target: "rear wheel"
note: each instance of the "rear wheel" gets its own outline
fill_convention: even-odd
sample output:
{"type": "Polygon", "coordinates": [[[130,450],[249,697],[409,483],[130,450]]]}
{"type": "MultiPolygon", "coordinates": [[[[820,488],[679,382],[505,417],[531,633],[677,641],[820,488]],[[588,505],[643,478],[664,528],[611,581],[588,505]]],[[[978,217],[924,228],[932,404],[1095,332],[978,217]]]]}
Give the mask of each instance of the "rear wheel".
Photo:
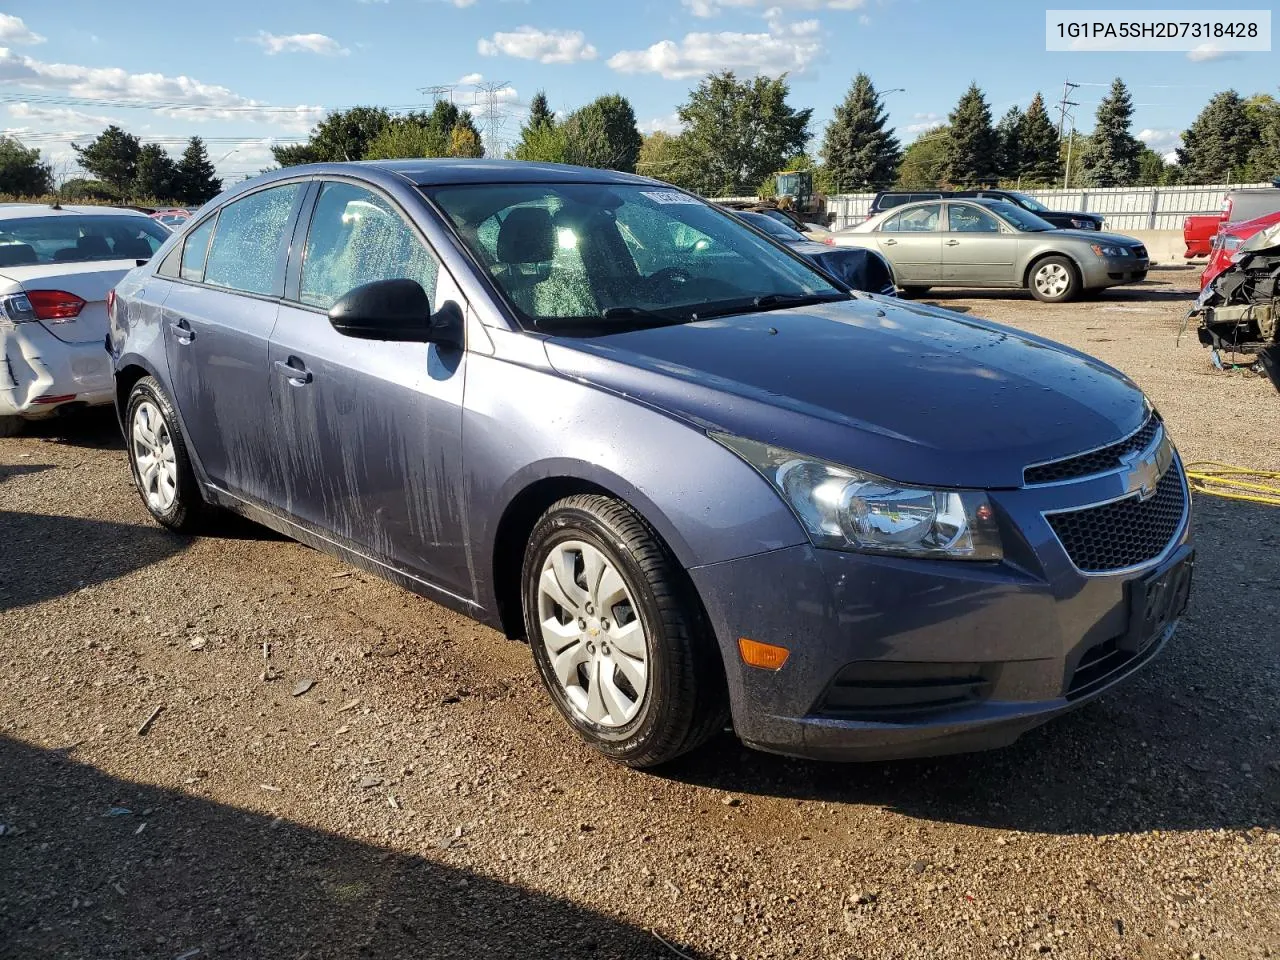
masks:
{"type": "Polygon", "coordinates": [[[1074,263],[1064,256],[1049,256],[1039,261],[1032,267],[1028,284],[1030,291],[1035,298],[1043,302],[1056,303],[1073,299],[1078,295],[1081,284],[1074,263]]]}
{"type": "Polygon", "coordinates": [[[147,509],[158,522],[178,532],[192,532],[198,528],[207,508],[198,486],[172,404],[156,380],[145,376],[133,386],[126,410],[125,425],[129,459],[134,482],[147,509]]]}
{"type": "Polygon", "coordinates": [[[522,572],[524,621],[535,661],[551,699],[576,733],[606,757],[636,767],[655,766],[699,746],[722,725],[725,715],[724,681],[717,647],[676,561],[651,528],[626,503],[601,495],[576,495],[555,503],[536,525],[526,551],[522,572]]]}

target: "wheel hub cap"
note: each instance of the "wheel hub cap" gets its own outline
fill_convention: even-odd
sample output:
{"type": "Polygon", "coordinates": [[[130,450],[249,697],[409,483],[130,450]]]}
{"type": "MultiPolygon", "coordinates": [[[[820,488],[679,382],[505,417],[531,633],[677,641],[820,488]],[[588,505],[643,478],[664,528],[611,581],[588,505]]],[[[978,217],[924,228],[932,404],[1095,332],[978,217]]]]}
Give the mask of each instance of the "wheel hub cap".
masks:
{"type": "Polygon", "coordinates": [[[1040,268],[1036,275],[1035,282],[1038,289],[1047,296],[1059,296],[1065,291],[1069,284],[1070,278],[1066,269],[1061,264],[1051,264],[1040,268]]]}
{"type": "Polygon", "coordinates": [[[538,586],[538,613],[541,635],[556,680],[572,709],[589,722],[603,727],[619,727],[631,721],[640,710],[647,690],[648,644],[629,589],[612,563],[598,549],[582,541],[568,541],[556,545],[543,564],[538,586]]]}
{"type": "Polygon", "coordinates": [[[137,470],[138,482],[147,503],[153,510],[163,513],[170,509],[177,495],[177,479],[176,458],[170,431],[158,407],[150,401],[144,401],[136,408],[131,426],[130,437],[133,457],[137,470]]]}

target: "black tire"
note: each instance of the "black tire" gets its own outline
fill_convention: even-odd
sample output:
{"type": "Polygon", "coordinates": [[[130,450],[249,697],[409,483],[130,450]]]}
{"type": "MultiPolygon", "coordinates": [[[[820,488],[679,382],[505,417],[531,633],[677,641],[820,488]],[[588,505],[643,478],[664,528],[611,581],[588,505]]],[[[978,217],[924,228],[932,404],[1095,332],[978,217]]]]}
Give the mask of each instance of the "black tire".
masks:
{"type": "Polygon", "coordinates": [[[172,403],[155,379],[148,376],[138,381],[131,390],[124,420],[124,431],[129,462],[134,483],[148,512],[162,525],[179,533],[191,533],[199,530],[209,511],[196,479],[172,403]],[[138,446],[134,439],[135,416],[139,407],[147,401],[158,409],[171,442],[176,470],[176,492],[171,504],[165,509],[158,509],[148,500],[137,462],[138,446]]]}
{"type": "Polygon", "coordinates": [[[16,436],[22,431],[24,424],[23,418],[14,416],[5,416],[0,418],[0,438],[16,436]]]}
{"type": "Polygon", "coordinates": [[[900,287],[902,297],[910,299],[917,299],[927,294],[931,288],[929,286],[911,285],[900,287]]]}
{"type": "Polygon", "coordinates": [[[1058,255],[1051,255],[1036,261],[1029,270],[1027,277],[1027,286],[1033,297],[1042,302],[1051,303],[1069,302],[1079,296],[1081,287],[1081,279],[1075,263],[1067,257],[1058,255]],[[1066,282],[1059,292],[1053,293],[1041,288],[1037,280],[1042,271],[1050,271],[1065,272],[1066,282]]]}
{"type": "Polygon", "coordinates": [[[525,554],[521,580],[526,633],[544,685],[553,702],[577,734],[607,758],[636,768],[653,767],[696,748],[723,727],[728,713],[725,680],[717,646],[693,590],[676,560],[652,528],[627,503],[602,495],[574,495],[553,504],[534,527],[525,554]],[[636,716],[621,726],[604,726],[594,723],[572,705],[554,671],[538,620],[539,581],[545,562],[557,544],[576,539],[597,549],[619,574],[639,609],[635,610],[647,637],[647,687],[636,716]]]}

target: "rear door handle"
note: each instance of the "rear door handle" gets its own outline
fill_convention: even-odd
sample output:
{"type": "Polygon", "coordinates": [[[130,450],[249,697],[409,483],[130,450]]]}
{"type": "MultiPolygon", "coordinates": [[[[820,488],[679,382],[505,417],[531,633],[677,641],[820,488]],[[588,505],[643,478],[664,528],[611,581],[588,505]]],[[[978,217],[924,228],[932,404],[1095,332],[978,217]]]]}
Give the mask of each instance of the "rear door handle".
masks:
{"type": "Polygon", "coordinates": [[[961,241],[954,239],[950,239],[944,242],[949,246],[953,246],[958,245],[961,241]]]}
{"type": "Polygon", "coordinates": [[[195,332],[184,318],[169,322],[170,331],[175,335],[179,343],[186,344],[192,342],[195,338],[195,332]]]}
{"type": "Polygon", "coordinates": [[[276,371],[287,378],[295,385],[311,384],[314,375],[296,358],[292,357],[287,360],[279,360],[274,363],[276,371]]]}
{"type": "Polygon", "coordinates": [[[897,244],[897,240],[890,238],[884,240],[885,245],[891,246],[897,244]]]}

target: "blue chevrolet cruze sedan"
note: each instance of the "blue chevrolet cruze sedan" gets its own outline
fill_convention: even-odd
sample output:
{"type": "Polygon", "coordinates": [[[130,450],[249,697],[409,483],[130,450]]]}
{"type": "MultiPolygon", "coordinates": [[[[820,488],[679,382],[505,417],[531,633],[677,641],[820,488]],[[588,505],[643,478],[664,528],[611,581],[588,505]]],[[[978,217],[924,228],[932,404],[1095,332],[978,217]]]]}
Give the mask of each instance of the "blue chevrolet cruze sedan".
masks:
{"type": "Polygon", "coordinates": [[[175,531],[199,530],[219,508],[238,512],[527,641],[549,696],[571,727],[605,756],[641,768],[691,750],[730,722],[747,745],[786,754],[844,760],[918,756],[995,747],[1127,678],[1167,643],[1186,604],[1191,581],[1190,498],[1182,465],[1158,414],[1128,377],[1086,355],[994,323],[855,291],[742,221],[679,189],[641,177],[592,169],[498,161],[427,160],[289,167],[240,184],[207,206],[116,288],[107,339],[133,477],[150,514],[175,531]]]}

